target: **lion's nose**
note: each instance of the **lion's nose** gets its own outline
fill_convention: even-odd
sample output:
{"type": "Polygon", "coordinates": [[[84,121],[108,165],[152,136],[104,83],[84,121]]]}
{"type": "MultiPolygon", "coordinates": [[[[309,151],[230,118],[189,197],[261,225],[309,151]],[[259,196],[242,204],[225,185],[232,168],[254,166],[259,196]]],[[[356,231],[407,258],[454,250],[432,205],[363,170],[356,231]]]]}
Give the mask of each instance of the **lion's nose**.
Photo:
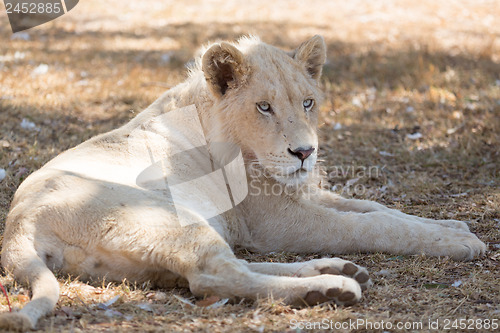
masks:
{"type": "Polygon", "coordinates": [[[288,152],[293,155],[300,159],[302,162],[306,159],[312,154],[315,149],[316,148],[310,147],[308,148],[299,148],[295,150],[288,149],[288,152]]]}

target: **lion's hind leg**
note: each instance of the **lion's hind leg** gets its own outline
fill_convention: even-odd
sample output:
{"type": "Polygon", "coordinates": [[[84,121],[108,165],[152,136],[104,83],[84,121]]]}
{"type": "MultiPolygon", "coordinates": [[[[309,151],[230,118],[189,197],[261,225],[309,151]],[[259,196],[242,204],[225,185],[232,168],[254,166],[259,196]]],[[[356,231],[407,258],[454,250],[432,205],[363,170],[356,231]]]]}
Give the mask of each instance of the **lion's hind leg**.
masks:
{"type": "MultiPolygon", "coordinates": [[[[237,259],[229,246],[213,228],[200,226],[191,228],[185,228],[183,237],[192,241],[196,240],[195,244],[185,243],[181,248],[165,252],[165,263],[173,264],[172,258],[169,253],[175,252],[183,264],[182,272],[176,271],[188,280],[190,290],[197,296],[202,296],[216,295],[220,297],[254,299],[271,296],[293,305],[313,305],[325,302],[334,302],[341,305],[348,305],[356,303],[361,299],[362,291],[360,284],[355,279],[342,275],[333,275],[327,274],[305,277],[271,275],[252,270],[250,264],[243,260],[237,259]],[[189,263],[185,258],[197,258],[189,263]],[[189,253],[184,252],[189,249],[189,253]]],[[[352,264],[347,265],[343,262],[333,260],[328,266],[328,259],[316,261],[322,264],[319,269],[331,267],[332,262],[340,268],[354,268],[358,271],[364,272],[352,264]]],[[[173,270],[174,265],[166,268],[173,270]]],[[[155,253],[156,258],[161,257],[155,253]]]]}
{"type": "Polygon", "coordinates": [[[215,257],[207,263],[203,271],[196,272],[188,278],[191,290],[195,295],[202,296],[215,294],[219,296],[232,298],[236,297],[252,299],[263,297],[271,297],[282,300],[287,304],[298,306],[313,305],[328,302],[334,302],[340,305],[351,305],[361,300],[362,292],[360,284],[354,279],[341,275],[332,275],[328,274],[306,277],[283,276],[264,274],[251,270],[246,262],[234,258],[224,257],[215,257]]]}
{"type": "MultiPolygon", "coordinates": [[[[119,252],[125,254],[132,260],[140,261],[145,267],[161,268],[181,276],[187,280],[191,291],[196,296],[202,297],[213,295],[234,299],[243,298],[255,300],[259,298],[271,296],[288,304],[299,305],[312,305],[325,302],[333,302],[343,305],[353,304],[359,301],[362,295],[361,286],[356,280],[346,276],[325,274],[317,276],[304,277],[282,276],[264,274],[250,270],[247,262],[236,258],[232,250],[228,244],[215,229],[205,223],[200,223],[176,228],[144,228],[128,235],[134,240],[120,238],[120,242],[116,242],[111,239],[104,242],[111,252],[119,252]],[[133,248],[127,244],[134,244],[133,248]]],[[[108,233],[106,237],[110,237],[112,233],[108,233]]]]}
{"type": "Polygon", "coordinates": [[[355,279],[360,285],[363,290],[365,290],[373,284],[370,279],[366,269],[351,262],[338,258],[324,258],[320,259],[315,259],[304,262],[286,263],[270,263],[266,262],[260,263],[249,263],[248,266],[252,271],[267,274],[283,276],[302,277],[311,277],[325,274],[334,275],[340,275],[355,279]]]}

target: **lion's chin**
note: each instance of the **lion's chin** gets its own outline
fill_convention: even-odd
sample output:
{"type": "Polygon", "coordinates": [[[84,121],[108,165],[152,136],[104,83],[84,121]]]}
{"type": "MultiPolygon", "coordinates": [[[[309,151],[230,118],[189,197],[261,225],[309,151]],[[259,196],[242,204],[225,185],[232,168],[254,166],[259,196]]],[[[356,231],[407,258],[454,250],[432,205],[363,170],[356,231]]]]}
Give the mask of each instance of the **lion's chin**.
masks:
{"type": "Polygon", "coordinates": [[[298,186],[302,184],[309,178],[310,174],[307,170],[306,170],[302,168],[290,174],[277,174],[273,175],[273,178],[277,180],[280,183],[287,186],[298,186]]]}

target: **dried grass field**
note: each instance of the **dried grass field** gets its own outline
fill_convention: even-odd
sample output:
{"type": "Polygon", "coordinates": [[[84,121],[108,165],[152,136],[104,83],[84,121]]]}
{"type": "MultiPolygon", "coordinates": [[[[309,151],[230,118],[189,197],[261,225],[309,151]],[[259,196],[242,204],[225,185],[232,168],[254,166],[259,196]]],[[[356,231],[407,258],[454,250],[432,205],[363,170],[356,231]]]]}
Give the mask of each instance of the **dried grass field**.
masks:
{"type": "MultiPolygon", "coordinates": [[[[469,327],[457,331],[494,332],[483,323],[500,318],[500,49],[500,2],[483,0],[417,1],[402,0],[370,1],[269,1],[257,0],[235,1],[107,1],[85,0],[65,16],[44,25],[12,36],[4,8],[0,6],[0,169],[5,170],[5,178],[0,181],[0,232],[16,188],[31,173],[59,153],[97,134],[124,124],[157,98],[163,92],[185,78],[185,66],[200,45],[215,39],[234,39],[245,34],[257,34],[264,41],[289,50],[314,34],[323,34],[328,46],[328,59],[322,80],[327,102],[321,108],[320,144],[321,158],[328,171],[332,189],[349,197],[372,199],[408,213],[435,218],[449,218],[470,221],[470,229],[489,245],[486,257],[469,262],[455,262],[445,258],[375,254],[341,255],[369,269],[374,283],[360,304],[344,308],[329,304],[299,309],[282,305],[278,300],[243,301],[233,304],[214,303],[217,299],[195,300],[187,289],[159,290],[127,281],[83,284],[74,277],[59,276],[62,294],[55,312],[38,323],[42,332],[294,332],[309,330],[305,322],[370,323],[354,327],[345,324],[336,331],[382,332],[396,330],[397,323],[407,324],[403,331],[437,332],[463,318],[469,327]],[[438,322],[438,331],[428,324],[438,322]]],[[[288,262],[320,257],[313,253],[303,257],[290,252],[260,255],[239,250],[238,256],[253,261],[288,262]]],[[[7,289],[13,306],[19,308],[29,300],[29,291],[2,274],[0,281],[7,289]]],[[[0,295],[0,311],[8,311],[6,299],[0,295]]],[[[326,329],[317,325],[311,331],[326,329]]]]}

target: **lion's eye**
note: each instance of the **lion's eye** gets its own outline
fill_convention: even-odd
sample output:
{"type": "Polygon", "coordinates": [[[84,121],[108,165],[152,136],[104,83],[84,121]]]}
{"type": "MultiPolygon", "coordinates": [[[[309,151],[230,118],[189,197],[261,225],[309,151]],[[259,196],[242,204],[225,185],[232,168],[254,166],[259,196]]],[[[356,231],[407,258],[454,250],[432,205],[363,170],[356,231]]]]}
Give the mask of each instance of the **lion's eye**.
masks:
{"type": "Polygon", "coordinates": [[[264,114],[268,114],[272,112],[272,110],[271,105],[267,102],[260,102],[256,104],[258,111],[264,114]]]}
{"type": "Polygon", "coordinates": [[[310,111],[314,105],[314,100],[312,99],[307,99],[303,101],[303,106],[306,111],[310,111]]]}

